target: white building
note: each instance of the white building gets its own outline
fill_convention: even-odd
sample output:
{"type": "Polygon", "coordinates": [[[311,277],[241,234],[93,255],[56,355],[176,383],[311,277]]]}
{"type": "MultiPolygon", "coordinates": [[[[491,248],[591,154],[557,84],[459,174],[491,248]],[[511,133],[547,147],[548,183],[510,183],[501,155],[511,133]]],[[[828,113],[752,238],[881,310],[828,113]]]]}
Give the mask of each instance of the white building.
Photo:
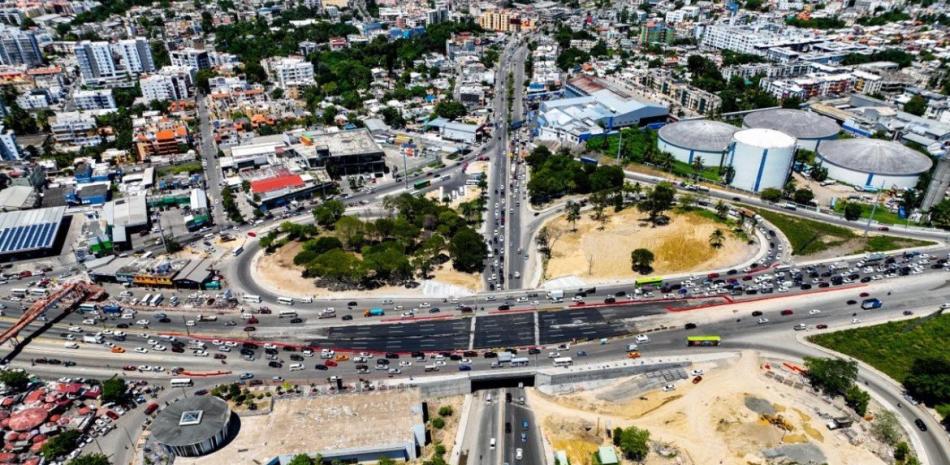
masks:
{"type": "Polygon", "coordinates": [[[313,64],[299,57],[285,57],[275,59],[268,62],[266,68],[271,79],[278,87],[285,89],[292,87],[312,85],[315,84],[313,64]]]}
{"type": "Polygon", "coordinates": [[[211,68],[212,64],[207,51],[193,48],[186,48],[184,49],[171,51],[169,54],[172,66],[180,66],[189,67],[198,70],[211,68]]]}
{"type": "Polygon", "coordinates": [[[193,97],[191,68],[182,66],[167,66],[160,69],[159,73],[148,76],[142,77],[139,82],[144,100],[148,103],[155,101],[179,100],[193,97]]]}
{"type": "Polygon", "coordinates": [[[706,27],[702,41],[702,45],[719,49],[729,50],[741,53],[763,56],[767,55],[771,49],[778,49],[786,47],[797,48],[801,46],[826,42],[827,39],[796,29],[786,29],[779,32],[755,25],[749,25],[735,26],[727,24],[714,24],[706,27]]]}
{"type": "Polygon", "coordinates": [[[94,82],[105,79],[116,79],[124,76],[124,73],[120,73],[115,64],[109,42],[102,41],[81,41],[75,45],[74,50],[79,67],[83,82],[94,82]]]}
{"type": "Polygon", "coordinates": [[[667,12],[665,18],[666,23],[676,23],[694,19],[698,17],[699,13],[699,8],[696,6],[686,6],[677,10],[667,12]]]}
{"type": "Polygon", "coordinates": [[[82,90],[76,91],[73,97],[74,104],[78,110],[108,110],[117,108],[111,89],[100,89],[98,90],[82,90]]]}
{"type": "Polygon", "coordinates": [[[114,49],[118,57],[123,68],[131,74],[138,74],[156,71],[152,55],[148,41],[143,37],[137,37],[132,39],[121,40],[115,45],[114,49]]]}
{"type": "Polygon", "coordinates": [[[134,75],[146,72],[152,72],[155,68],[148,42],[145,38],[139,37],[131,39],[123,40],[113,45],[104,41],[82,41],[75,44],[74,50],[84,84],[96,86],[106,86],[128,84],[128,77],[134,75]]]}
{"type": "Polygon", "coordinates": [[[95,119],[92,115],[80,112],[65,112],[58,113],[50,120],[50,128],[54,138],[58,144],[78,146],[93,146],[101,144],[103,140],[97,131],[97,127],[95,119]]]}
{"type": "Polygon", "coordinates": [[[20,160],[20,150],[17,144],[15,136],[12,130],[4,130],[3,124],[0,122],[0,159],[5,160],[20,160]]]}

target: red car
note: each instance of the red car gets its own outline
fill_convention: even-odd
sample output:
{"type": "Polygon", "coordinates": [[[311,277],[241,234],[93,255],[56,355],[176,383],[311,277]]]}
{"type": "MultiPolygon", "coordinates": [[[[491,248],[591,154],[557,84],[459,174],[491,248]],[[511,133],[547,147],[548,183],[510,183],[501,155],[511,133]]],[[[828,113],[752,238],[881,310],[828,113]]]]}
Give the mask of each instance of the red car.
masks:
{"type": "Polygon", "coordinates": [[[106,410],[105,414],[110,418],[113,420],[117,420],[119,417],[119,415],[111,410],[106,410]]]}
{"type": "Polygon", "coordinates": [[[133,365],[125,365],[127,366],[123,366],[123,370],[128,371],[137,371],[137,367],[133,365]]]}
{"type": "Polygon", "coordinates": [[[331,367],[337,367],[338,365],[338,363],[332,360],[327,360],[325,363],[326,366],[331,367]]]}
{"type": "Polygon", "coordinates": [[[250,237],[256,237],[256,233],[252,231],[250,231],[246,234],[250,237]]]}
{"type": "Polygon", "coordinates": [[[788,309],[781,311],[781,315],[784,316],[792,315],[794,313],[793,310],[789,309],[788,309]]]}
{"type": "Polygon", "coordinates": [[[153,402],[153,403],[148,404],[146,408],[145,407],[144,412],[147,416],[151,414],[158,409],[159,405],[158,404],[153,402]]]}

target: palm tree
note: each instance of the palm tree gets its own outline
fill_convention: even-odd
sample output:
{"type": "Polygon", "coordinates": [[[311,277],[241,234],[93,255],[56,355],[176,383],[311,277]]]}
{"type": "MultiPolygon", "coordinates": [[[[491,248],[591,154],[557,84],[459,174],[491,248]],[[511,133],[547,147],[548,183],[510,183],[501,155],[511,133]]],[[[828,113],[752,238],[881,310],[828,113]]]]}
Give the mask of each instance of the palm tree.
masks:
{"type": "Polygon", "coordinates": [[[712,247],[717,249],[722,247],[725,239],[725,235],[721,229],[717,229],[710,235],[709,242],[712,247]]]}
{"type": "Polygon", "coordinates": [[[703,161],[701,156],[695,156],[692,162],[692,167],[695,171],[699,172],[702,171],[703,167],[703,161]]]}

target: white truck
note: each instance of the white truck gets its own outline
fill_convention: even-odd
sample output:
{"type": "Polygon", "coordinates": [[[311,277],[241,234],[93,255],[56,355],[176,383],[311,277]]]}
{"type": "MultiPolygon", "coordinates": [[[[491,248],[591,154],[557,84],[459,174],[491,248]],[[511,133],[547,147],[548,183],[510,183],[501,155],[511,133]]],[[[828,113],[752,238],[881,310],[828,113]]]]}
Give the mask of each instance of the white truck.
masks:
{"type": "Polygon", "coordinates": [[[103,337],[100,335],[84,335],[83,338],[83,342],[86,343],[98,344],[102,344],[104,341],[103,337]]]}
{"type": "Polygon", "coordinates": [[[513,358],[513,354],[509,352],[505,351],[497,353],[497,362],[500,364],[505,363],[509,363],[511,362],[513,358]]]}
{"type": "Polygon", "coordinates": [[[548,292],[548,298],[553,301],[559,301],[563,300],[564,296],[564,291],[559,289],[557,290],[552,290],[548,292]]]}

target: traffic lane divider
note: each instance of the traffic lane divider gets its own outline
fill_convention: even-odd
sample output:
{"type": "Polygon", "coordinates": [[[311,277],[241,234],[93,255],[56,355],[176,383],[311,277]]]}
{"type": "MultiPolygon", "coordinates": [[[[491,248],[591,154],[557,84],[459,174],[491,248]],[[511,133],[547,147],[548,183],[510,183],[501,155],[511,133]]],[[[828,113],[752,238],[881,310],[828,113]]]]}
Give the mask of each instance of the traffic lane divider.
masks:
{"type": "Polygon", "coordinates": [[[866,284],[860,283],[858,284],[850,284],[846,286],[823,288],[805,291],[793,294],[781,295],[771,295],[757,298],[734,300],[730,299],[727,303],[710,304],[687,307],[665,307],[668,312],[674,312],[690,311],[727,305],[735,305],[755,302],[775,299],[795,297],[801,296],[846,290],[867,287],[866,284]]]}

